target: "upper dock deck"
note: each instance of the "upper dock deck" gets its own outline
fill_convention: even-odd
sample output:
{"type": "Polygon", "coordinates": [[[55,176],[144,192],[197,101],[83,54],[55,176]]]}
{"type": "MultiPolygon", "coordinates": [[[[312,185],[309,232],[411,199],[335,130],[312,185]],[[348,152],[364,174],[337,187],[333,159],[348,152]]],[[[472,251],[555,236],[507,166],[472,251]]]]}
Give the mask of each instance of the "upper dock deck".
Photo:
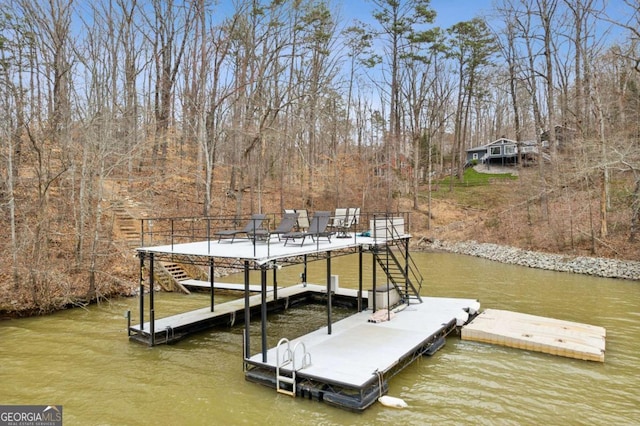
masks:
{"type": "MultiPolygon", "coordinates": [[[[355,252],[359,248],[369,249],[409,238],[409,213],[374,213],[361,215],[363,219],[345,232],[340,233],[336,230],[329,227],[330,236],[318,238],[308,237],[301,242],[300,240],[283,241],[275,235],[252,239],[242,235],[232,239],[218,238],[215,230],[231,228],[238,220],[227,218],[194,218],[142,219],[142,238],[143,246],[136,248],[137,252],[143,255],[152,254],[158,259],[179,256],[186,256],[202,259],[216,259],[220,261],[249,261],[252,268],[260,268],[269,263],[278,261],[300,263],[303,256],[316,256],[328,252],[355,252]]],[[[276,221],[274,215],[268,215],[269,226],[276,221]]]]}
{"type": "Polygon", "coordinates": [[[312,255],[329,251],[341,251],[363,247],[367,248],[410,237],[408,234],[373,237],[354,235],[348,238],[334,238],[330,240],[323,240],[309,241],[302,245],[286,244],[276,239],[254,242],[247,239],[237,239],[232,243],[224,239],[220,240],[197,241],[195,242],[136,248],[139,253],[152,253],[160,255],[176,255],[195,256],[207,258],[248,260],[258,267],[270,262],[307,255],[312,255]]]}

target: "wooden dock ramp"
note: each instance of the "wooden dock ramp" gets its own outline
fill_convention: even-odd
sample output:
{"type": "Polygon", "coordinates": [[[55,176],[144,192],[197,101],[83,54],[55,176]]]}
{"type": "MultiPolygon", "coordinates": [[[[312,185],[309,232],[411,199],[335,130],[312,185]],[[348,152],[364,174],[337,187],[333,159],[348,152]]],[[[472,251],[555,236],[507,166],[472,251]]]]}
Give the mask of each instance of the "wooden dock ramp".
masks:
{"type": "Polygon", "coordinates": [[[584,360],[604,362],[606,329],[602,327],[503,310],[487,309],[479,315],[462,329],[461,338],[466,340],[489,343],[515,348],[584,360]]]}

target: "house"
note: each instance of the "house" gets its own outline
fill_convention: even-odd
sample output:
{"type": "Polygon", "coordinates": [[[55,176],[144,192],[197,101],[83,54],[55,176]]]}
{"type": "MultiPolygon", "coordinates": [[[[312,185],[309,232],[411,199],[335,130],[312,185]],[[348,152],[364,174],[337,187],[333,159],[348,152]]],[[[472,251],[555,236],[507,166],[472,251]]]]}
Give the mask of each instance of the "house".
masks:
{"type": "MultiPolygon", "coordinates": [[[[518,160],[518,142],[503,137],[487,144],[466,150],[466,164],[468,165],[476,163],[481,164],[498,164],[503,165],[516,164],[518,160]]],[[[531,158],[538,153],[537,145],[535,141],[522,141],[520,145],[523,157],[531,158]]]]}

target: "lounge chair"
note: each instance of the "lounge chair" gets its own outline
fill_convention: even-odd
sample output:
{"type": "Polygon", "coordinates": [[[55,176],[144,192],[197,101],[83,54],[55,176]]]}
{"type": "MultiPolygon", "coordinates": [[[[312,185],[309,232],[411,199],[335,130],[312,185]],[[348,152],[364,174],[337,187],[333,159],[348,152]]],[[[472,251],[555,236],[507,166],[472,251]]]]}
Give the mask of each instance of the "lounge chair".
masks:
{"type": "Polygon", "coordinates": [[[285,234],[289,232],[292,232],[298,222],[298,213],[294,212],[286,212],[282,215],[282,219],[278,225],[278,227],[272,231],[268,231],[265,233],[265,237],[267,236],[278,235],[278,241],[280,241],[280,236],[285,234]]]}
{"type": "Polygon", "coordinates": [[[314,243],[316,239],[326,238],[330,241],[331,236],[334,233],[326,230],[331,218],[330,212],[326,211],[319,211],[314,214],[312,219],[306,232],[296,231],[286,233],[281,236],[285,241],[285,246],[289,240],[303,239],[299,245],[303,246],[306,237],[311,237],[314,243]]]}
{"type": "Polygon", "coordinates": [[[262,227],[263,222],[267,219],[265,214],[254,214],[248,221],[244,228],[240,230],[219,230],[213,234],[218,236],[218,243],[224,238],[231,238],[231,242],[232,244],[237,235],[245,234],[248,237],[255,240],[257,234],[263,231],[267,231],[262,227]]]}

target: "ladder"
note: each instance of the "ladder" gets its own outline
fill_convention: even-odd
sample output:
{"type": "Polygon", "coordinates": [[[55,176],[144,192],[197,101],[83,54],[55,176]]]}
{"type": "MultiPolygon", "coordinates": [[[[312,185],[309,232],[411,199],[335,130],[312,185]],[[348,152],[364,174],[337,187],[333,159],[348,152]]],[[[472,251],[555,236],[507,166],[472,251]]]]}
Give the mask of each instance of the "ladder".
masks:
{"type": "Polygon", "coordinates": [[[310,353],[306,351],[306,347],[304,342],[300,341],[291,349],[290,341],[286,338],[282,338],[278,343],[276,350],[276,389],[278,393],[282,393],[294,397],[296,396],[296,372],[311,365],[311,357],[310,353]],[[302,349],[302,358],[301,365],[298,367],[296,363],[296,354],[300,345],[302,349]],[[283,356],[280,356],[280,350],[281,346],[285,346],[283,356]],[[284,370],[289,366],[288,371],[284,370]]]}

